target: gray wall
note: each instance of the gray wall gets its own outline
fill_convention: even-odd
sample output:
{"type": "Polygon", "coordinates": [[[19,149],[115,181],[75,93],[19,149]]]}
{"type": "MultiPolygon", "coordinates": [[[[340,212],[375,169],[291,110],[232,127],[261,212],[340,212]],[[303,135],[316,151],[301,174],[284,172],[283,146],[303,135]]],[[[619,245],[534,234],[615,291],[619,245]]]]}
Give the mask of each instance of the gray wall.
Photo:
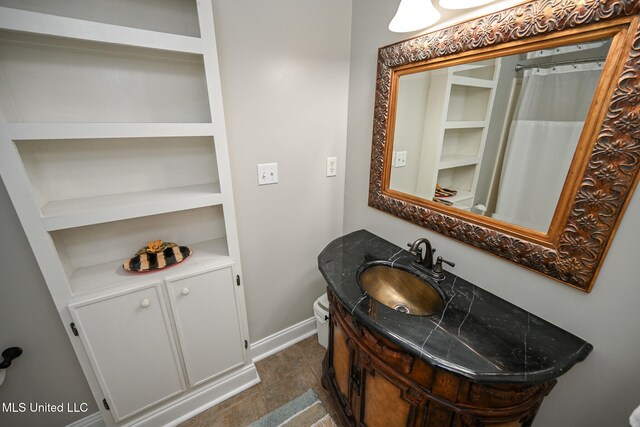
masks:
{"type": "Polygon", "coordinates": [[[214,4],[216,31],[236,208],[251,340],[256,341],[313,316],[312,303],[327,287],[317,268],[316,257],[328,241],[340,235],[342,231],[350,36],[351,4],[349,0],[273,0],[268,2],[256,0],[215,0],[214,4]],[[256,164],[277,162],[279,167],[279,184],[258,187],[256,164]],[[338,177],[326,178],[326,156],[338,156],[338,177]]]}
{"type": "Polygon", "coordinates": [[[0,403],[13,402],[17,404],[21,402],[28,404],[32,402],[57,404],[62,403],[89,403],[89,411],[85,414],[7,413],[0,411],[0,425],[20,427],[45,426],[62,426],[97,411],[94,400],[40,271],[4,185],[0,179],[0,234],[3,246],[3,254],[0,259],[0,352],[9,347],[20,346],[24,352],[7,371],[5,382],[0,387],[0,403]]]}
{"type": "Polygon", "coordinates": [[[640,191],[633,196],[591,294],[585,294],[513,264],[368,207],[367,200],[377,47],[407,38],[387,31],[387,24],[395,11],[396,3],[385,0],[353,0],[347,160],[348,165],[345,195],[345,232],[365,228],[401,246],[421,236],[428,237],[441,255],[456,262],[455,273],[585,339],[594,344],[594,350],[588,358],[559,379],[558,384],[543,404],[534,425],[548,427],[625,426],[632,411],[639,403],[640,365],[637,358],[640,353],[640,310],[637,305],[640,300],[640,266],[637,249],[640,236],[640,191]]]}
{"type": "Polygon", "coordinates": [[[407,151],[406,165],[402,167],[394,167],[391,172],[389,188],[409,194],[416,194],[416,190],[419,174],[425,128],[425,118],[430,80],[430,72],[423,72],[404,76],[399,81],[397,100],[397,118],[394,131],[393,152],[400,151],[407,151]]]}

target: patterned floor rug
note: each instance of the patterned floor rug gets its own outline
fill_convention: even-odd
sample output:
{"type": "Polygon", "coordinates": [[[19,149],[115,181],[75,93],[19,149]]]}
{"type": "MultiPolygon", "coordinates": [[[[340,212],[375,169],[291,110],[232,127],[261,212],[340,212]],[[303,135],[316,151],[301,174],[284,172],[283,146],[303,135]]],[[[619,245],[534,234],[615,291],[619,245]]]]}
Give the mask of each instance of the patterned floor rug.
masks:
{"type": "Polygon", "coordinates": [[[248,427],[337,427],[336,423],[327,412],[316,393],[311,388],[302,395],[271,412],[252,424],[248,427]]]}

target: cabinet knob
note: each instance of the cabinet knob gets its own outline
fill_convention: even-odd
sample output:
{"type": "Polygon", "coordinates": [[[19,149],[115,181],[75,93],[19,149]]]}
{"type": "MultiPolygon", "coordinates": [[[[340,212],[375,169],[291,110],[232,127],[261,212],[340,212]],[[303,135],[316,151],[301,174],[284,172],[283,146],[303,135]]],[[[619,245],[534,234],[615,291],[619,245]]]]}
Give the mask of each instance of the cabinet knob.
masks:
{"type": "Polygon", "coordinates": [[[146,308],[150,306],[150,300],[148,298],[144,298],[141,302],[140,305],[142,308],[146,308]]]}
{"type": "Polygon", "coordinates": [[[184,287],[181,292],[181,294],[186,296],[187,295],[190,293],[190,289],[186,287],[184,287]]]}

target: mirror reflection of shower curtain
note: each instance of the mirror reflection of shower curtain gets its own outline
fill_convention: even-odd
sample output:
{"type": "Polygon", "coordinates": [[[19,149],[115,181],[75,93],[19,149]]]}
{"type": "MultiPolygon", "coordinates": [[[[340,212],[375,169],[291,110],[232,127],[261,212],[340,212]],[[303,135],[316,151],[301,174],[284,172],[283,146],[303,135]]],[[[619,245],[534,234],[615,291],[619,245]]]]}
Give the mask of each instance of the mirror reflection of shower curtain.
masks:
{"type": "Polygon", "coordinates": [[[498,196],[494,218],[540,231],[547,231],[572,160],[601,71],[600,64],[590,63],[577,65],[558,66],[553,69],[540,69],[526,70],[521,93],[510,129],[499,186],[498,196]]]}

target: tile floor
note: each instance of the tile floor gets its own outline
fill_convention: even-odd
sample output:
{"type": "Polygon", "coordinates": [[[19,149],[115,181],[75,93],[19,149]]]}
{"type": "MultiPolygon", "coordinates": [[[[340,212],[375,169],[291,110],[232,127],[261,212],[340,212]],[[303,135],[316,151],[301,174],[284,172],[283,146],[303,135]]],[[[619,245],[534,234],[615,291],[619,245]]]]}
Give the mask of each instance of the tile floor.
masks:
{"type": "Polygon", "coordinates": [[[255,364],[261,379],[260,383],[192,418],[183,423],[180,427],[245,427],[275,409],[304,393],[307,389],[311,388],[317,393],[328,412],[335,418],[333,410],[330,405],[328,397],[320,382],[322,371],[322,361],[325,351],[324,347],[318,344],[317,336],[314,335],[255,364]]]}

